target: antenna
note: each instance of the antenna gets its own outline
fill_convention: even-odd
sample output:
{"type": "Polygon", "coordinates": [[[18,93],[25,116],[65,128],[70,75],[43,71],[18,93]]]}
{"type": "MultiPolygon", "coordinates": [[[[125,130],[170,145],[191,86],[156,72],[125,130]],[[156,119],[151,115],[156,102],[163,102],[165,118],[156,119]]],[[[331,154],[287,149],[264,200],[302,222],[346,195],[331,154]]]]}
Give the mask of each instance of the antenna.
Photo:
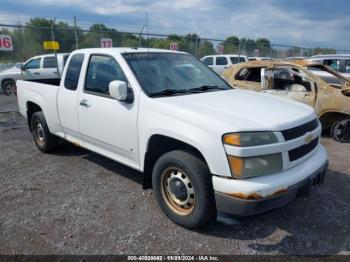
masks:
{"type": "Polygon", "coordinates": [[[148,53],[149,51],[149,29],[148,18],[148,14],[146,11],[146,23],[147,37],[147,43],[148,53]]]}

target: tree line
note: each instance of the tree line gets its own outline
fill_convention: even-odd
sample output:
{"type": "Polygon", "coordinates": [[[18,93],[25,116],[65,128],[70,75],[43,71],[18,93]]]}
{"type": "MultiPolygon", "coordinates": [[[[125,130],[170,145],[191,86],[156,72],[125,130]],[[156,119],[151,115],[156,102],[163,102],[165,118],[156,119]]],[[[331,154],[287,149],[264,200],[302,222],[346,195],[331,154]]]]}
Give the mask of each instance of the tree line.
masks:
{"type": "MultiPolygon", "coordinates": [[[[145,47],[169,49],[170,43],[177,42],[179,50],[188,52],[199,57],[207,55],[216,54],[218,49],[222,49],[224,54],[235,53],[246,54],[252,56],[256,55],[263,56],[269,56],[274,55],[276,50],[274,50],[269,40],[265,38],[252,39],[242,38],[231,36],[222,41],[211,41],[202,39],[195,33],[180,36],[175,34],[159,37],[153,36],[147,37],[118,31],[103,24],[92,24],[88,30],[83,30],[79,27],[74,28],[67,23],[62,21],[55,24],[53,28],[54,36],[55,40],[60,43],[60,48],[59,52],[70,52],[76,49],[76,40],[79,48],[100,47],[100,38],[111,38],[113,42],[113,47],[145,47]],[[215,42],[216,46],[212,45],[215,42]]],[[[11,30],[4,28],[0,30],[0,34],[9,34],[12,38],[14,50],[11,52],[0,51],[0,61],[23,61],[35,55],[52,52],[43,48],[43,41],[47,41],[52,40],[51,28],[53,21],[48,19],[40,18],[33,18],[23,26],[11,30]]],[[[335,53],[335,49],[326,49],[318,48],[317,53],[335,53]]],[[[289,52],[294,54],[300,50],[296,48],[290,48],[289,52]]]]}

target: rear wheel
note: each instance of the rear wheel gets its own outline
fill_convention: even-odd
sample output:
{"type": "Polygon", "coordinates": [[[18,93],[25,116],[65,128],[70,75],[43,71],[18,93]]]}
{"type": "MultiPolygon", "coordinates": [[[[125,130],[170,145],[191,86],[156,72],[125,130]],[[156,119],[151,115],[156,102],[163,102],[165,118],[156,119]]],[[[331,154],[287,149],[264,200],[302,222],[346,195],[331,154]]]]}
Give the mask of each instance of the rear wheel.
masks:
{"type": "Polygon", "coordinates": [[[194,228],[203,225],[216,215],[215,201],[210,172],[206,164],[196,156],[190,153],[182,151],[172,151],[161,156],[156,163],[154,168],[152,177],[153,187],[158,204],[162,210],[171,220],[180,225],[187,228],[194,228]]]}
{"type": "Polygon", "coordinates": [[[57,147],[58,143],[58,137],[55,136],[50,133],[43,113],[41,112],[37,112],[32,115],[31,120],[31,128],[33,136],[33,139],[36,145],[40,151],[47,153],[51,152],[57,147]]]}
{"type": "Polygon", "coordinates": [[[350,142],[350,119],[342,119],[344,120],[336,121],[332,126],[331,131],[331,135],[336,141],[343,142],[350,142]]]}
{"type": "Polygon", "coordinates": [[[11,80],[7,80],[9,81],[5,81],[4,85],[3,83],[3,88],[5,95],[10,96],[15,96],[16,94],[16,85],[15,81],[11,80]]]}

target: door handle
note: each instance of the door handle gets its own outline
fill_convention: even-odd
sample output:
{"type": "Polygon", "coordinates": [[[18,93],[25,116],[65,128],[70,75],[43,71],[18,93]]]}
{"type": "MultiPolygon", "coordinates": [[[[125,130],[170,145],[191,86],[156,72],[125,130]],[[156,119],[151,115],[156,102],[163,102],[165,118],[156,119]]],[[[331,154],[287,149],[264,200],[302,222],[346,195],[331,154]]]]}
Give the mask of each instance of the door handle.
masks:
{"type": "Polygon", "coordinates": [[[80,101],[79,105],[87,108],[91,107],[91,106],[90,102],[85,99],[82,99],[84,100],[80,101]]]}
{"type": "Polygon", "coordinates": [[[310,96],[307,92],[306,94],[305,92],[304,97],[309,97],[310,96]]]}
{"type": "Polygon", "coordinates": [[[39,72],[35,72],[32,74],[36,75],[40,75],[40,73],[39,72]]]}

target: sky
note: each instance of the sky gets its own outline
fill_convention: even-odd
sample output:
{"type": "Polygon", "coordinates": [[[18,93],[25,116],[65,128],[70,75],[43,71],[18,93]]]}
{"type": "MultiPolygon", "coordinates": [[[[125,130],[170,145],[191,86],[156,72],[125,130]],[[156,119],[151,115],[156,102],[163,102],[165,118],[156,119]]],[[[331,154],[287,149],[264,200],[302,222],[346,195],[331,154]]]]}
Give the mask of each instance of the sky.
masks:
{"type": "Polygon", "coordinates": [[[233,35],[255,39],[261,37],[265,37],[275,44],[284,44],[305,47],[332,47],[338,49],[350,50],[350,0],[344,0],[230,0],[134,0],[43,0],[0,0],[0,23],[14,23],[26,21],[31,17],[55,18],[72,23],[73,17],[77,17],[78,25],[85,27],[93,23],[104,23],[121,31],[139,32],[145,23],[146,11],[148,15],[149,32],[167,34],[176,33],[182,35],[189,33],[196,33],[205,38],[224,39],[229,36],[233,35]]]}

